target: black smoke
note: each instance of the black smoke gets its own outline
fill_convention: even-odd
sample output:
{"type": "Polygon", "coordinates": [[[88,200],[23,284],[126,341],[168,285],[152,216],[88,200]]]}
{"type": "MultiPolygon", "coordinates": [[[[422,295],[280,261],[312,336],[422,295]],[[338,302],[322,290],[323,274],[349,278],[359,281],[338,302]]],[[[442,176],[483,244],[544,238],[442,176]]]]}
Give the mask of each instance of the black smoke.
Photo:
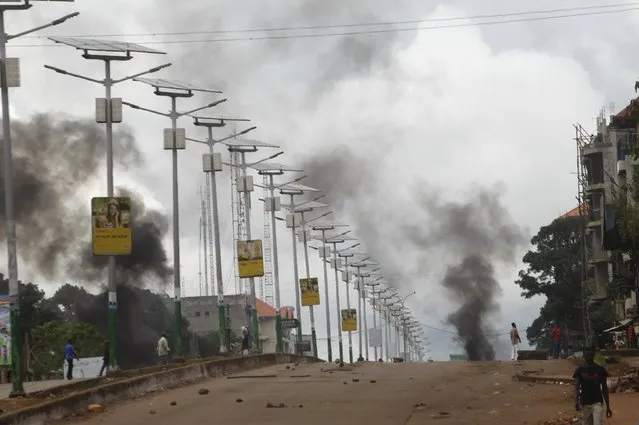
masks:
{"type": "Polygon", "coordinates": [[[465,201],[450,201],[443,199],[444,188],[434,186],[420,178],[409,185],[409,195],[402,196],[398,186],[384,186],[384,180],[378,168],[383,162],[383,156],[368,152],[366,157],[358,156],[347,147],[342,146],[321,156],[310,158],[302,165],[309,177],[306,183],[325,192],[329,203],[336,206],[338,214],[351,220],[356,233],[366,247],[366,251],[379,261],[390,284],[398,289],[416,289],[425,304],[433,289],[428,286],[436,283],[457,308],[444,319],[457,330],[457,341],[462,345],[471,360],[493,360],[496,354],[491,341],[495,333],[488,320],[498,311],[498,298],[502,291],[495,273],[499,266],[514,263],[517,248],[525,246],[526,238],[522,231],[513,221],[501,201],[502,192],[500,187],[485,187],[470,185],[465,201]],[[443,276],[432,279],[432,271],[443,264],[445,269],[443,276]]]}
{"type": "MultiPolygon", "coordinates": [[[[18,254],[32,273],[54,281],[74,281],[83,286],[106,289],[107,271],[107,257],[91,255],[91,238],[90,197],[104,195],[93,188],[98,185],[106,186],[106,147],[104,127],[86,119],[79,119],[53,114],[39,114],[26,121],[12,120],[14,170],[15,215],[18,235],[18,254]]],[[[146,324],[145,314],[160,307],[152,302],[140,302],[140,287],[162,288],[173,274],[162,241],[169,229],[166,215],[145,206],[142,196],[124,188],[118,188],[117,195],[132,197],[132,222],[133,244],[132,255],[116,257],[116,283],[118,287],[119,345],[130,354],[140,352],[141,344],[146,344],[143,350],[152,353],[148,343],[152,346],[159,333],[167,330],[168,323],[154,323],[155,329],[146,324]]],[[[114,136],[114,159],[116,184],[119,174],[143,166],[143,160],[131,131],[125,126],[118,126],[114,136]]],[[[85,306],[80,319],[90,322],[106,333],[107,323],[107,295],[105,291],[91,306],[85,306]]],[[[0,174],[0,221],[4,224],[4,176],[0,174]]]]}

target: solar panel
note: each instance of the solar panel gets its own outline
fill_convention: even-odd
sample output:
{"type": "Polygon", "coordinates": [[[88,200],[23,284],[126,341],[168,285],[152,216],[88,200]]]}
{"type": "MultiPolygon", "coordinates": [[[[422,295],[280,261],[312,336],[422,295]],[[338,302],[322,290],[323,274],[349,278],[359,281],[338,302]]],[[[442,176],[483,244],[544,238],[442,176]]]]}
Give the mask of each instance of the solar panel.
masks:
{"type": "Polygon", "coordinates": [[[259,171],[265,172],[272,171],[291,171],[293,172],[298,171],[302,171],[302,169],[292,167],[278,163],[270,162],[261,162],[263,163],[254,164],[249,167],[259,171]]]}
{"type": "Polygon", "coordinates": [[[157,54],[166,54],[164,52],[146,47],[138,44],[132,43],[109,40],[103,40],[82,38],[64,37],[47,37],[52,41],[70,46],[80,50],[88,50],[110,52],[117,52],[124,53],[133,52],[157,54]]]}
{"type": "MultiPolygon", "coordinates": [[[[295,211],[306,210],[312,209],[330,207],[326,204],[320,203],[321,202],[311,201],[307,201],[309,202],[304,202],[303,204],[295,206],[295,211]]],[[[289,210],[291,209],[291,205],[289,204],[281,204],[282,207],[289,210]]]]}
{"type": "Polygon", "coordinates": [[[277,145],[270,144],[256,140],[250,139],[234,139],[230,139],[220,142],[230,147],[268,147],[277,148],[277,145]]]}
{"type": "Polygon", "coordinates": [[[336,242],[339,241],[354,241],[358,239],[354,237],[348,235],[336,236],[338,235],[334,235],[331,237],[327,237],[326,242],[331,243],[334,241],[336,242]]]}
{"type": "Polygon", "coordinates": [[[141,82],[157,88],[161,88],[175,90],[183,90],[204,92],[213,93],[222,93],[222,91],[216,89],[202,88],[191,84],[170,80],[162,79],[140,78],[134,78],[133,81],[141,82]]]}
{"type": "Polygon", "coordinates": [[[314,221],[311,225],[312,228],[316,230],[323,230],[321,229],[331,230],[334,228],[339,228],[348,227],[348,225],[321,221],[314,221]]]}
{"type": "Polygon", "coordinates": [[[287,184],[280,187],[278,188],[281,190],[301,191],[302,192],[321,192],[319,191],[321,190],[310,187],[302,185],[296,184],[287,184]]]}

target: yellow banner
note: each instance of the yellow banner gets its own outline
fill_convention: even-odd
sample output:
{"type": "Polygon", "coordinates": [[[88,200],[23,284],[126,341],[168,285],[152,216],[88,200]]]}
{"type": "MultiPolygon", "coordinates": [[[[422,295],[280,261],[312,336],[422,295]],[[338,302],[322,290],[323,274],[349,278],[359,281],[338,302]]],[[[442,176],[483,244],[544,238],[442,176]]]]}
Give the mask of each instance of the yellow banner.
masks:
{"type": "Polygon", "coordinates": [[[357,331],[357,309],[345,309],[341,310],[342,322],[341,327],[342,325],[342,331],[357,331]]]}
{"type": "Polygon", "coordinates": [[[305,278],[299,280],[300,287],[301,291],[301,298],[302,306],[312,306],[320,304],[320,297],[318,279],[314,278],[306,279],[305,278]]]}
{"type": "Polygon", "coordinates": [[[260,277],[264,276],[264,267],[262,249],[262,240],[250,240],[248,241],[237,241],[237,251],[238,261],[239,277],[243,278],[260,277]]]}
{"type": "Polygon", "coordinates": [[[91,199],[92,221],[92,250],[94,255],[130,255],[132,251],[132,234],[131,201],[130,197],[95,197],[91,199]]]}

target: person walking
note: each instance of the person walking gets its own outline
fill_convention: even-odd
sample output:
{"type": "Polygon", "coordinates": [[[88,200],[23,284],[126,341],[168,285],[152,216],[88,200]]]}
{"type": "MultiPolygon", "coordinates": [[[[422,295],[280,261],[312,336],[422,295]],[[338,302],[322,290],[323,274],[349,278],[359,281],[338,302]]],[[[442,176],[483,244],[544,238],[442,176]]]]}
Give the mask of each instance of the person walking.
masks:
{"type": "Polygon", "coordinates": [[[73,363],[74,359],[79,361],[79,358],[76,352],[71,339],[69,339],[64,347],[64,354],[67,365],[67,372],[66,376],[67,380],[73,380],[73,363]]]}
{"type": "Polygon", "coordinates": [[[518,359],[518,344],[521,343],[521,339],[517,328],[515,323],[513,321],[511,324],[510,334],[510,338],[512,346],[512,350],[511,359],[512,360],[514,361],[518,359]]]}
{"type": "Polygon", "coordinates": [[[606,408],[606,417],[611,419],[612,415],[609,398],[609,390],[607,384],[608,373],[606,369],[594,362],[595,350],[593,347],[588,347],[583,350],[585,365],[577,368],[572,376],[575,381],[575,409],[582,412],[583,420],[583,425],[603,425],[603,405],[605,402],[606,408]]]}
{"type": "Polygon", "coordinates": [[[560,328],[558,323],[557,323],[552,330],[552,358],[557,359],[561,358],[560,357],[561,349],[561,328],[560,328]]]}
{"type": "Polygon", "coordinates": [[[242,326],[241,330],[242,334],[242,342],[241,347],[243,357],[244,356],[248,356],[249,352],[249,331],[247,326],[242,326]]]}
{"type": "Polygon", "coordinates": [[[159,360],[159,364],[168,364],[168,355],[170,350],[167,339],[165,334],[163,333],[159,339],[157,345],[157,353],[159,360]]]}
{"type": "Polygon", "coordinates": [[[110,348],[109,341],[105,340],[103,348],[103,363],[98,376],[101,377],[106,370],[107,375],[109,371],[110,359],[110,348]]]}

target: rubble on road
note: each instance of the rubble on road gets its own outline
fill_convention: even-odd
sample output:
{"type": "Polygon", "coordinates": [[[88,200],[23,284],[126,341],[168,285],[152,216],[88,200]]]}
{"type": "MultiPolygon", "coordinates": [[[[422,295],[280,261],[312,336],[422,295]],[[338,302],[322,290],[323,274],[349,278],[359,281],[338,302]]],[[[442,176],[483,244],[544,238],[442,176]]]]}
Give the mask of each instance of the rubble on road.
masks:
{"type": "Polygon", "coordinates": [[[578,424],[583,420],[581,414],[575,414],[570,416],[566,416],[554,419],[548,421],[540,422],[540,425],[567,425],[578,424]]]}
{"type": "Polygon", "coordinates": [[[621,377],[611,379],[608,386],[609,386],[610,392],[614,393],[635,392],[639,392],[639,372],[632,372],[634,373],[627,374],[621,377]]]}

